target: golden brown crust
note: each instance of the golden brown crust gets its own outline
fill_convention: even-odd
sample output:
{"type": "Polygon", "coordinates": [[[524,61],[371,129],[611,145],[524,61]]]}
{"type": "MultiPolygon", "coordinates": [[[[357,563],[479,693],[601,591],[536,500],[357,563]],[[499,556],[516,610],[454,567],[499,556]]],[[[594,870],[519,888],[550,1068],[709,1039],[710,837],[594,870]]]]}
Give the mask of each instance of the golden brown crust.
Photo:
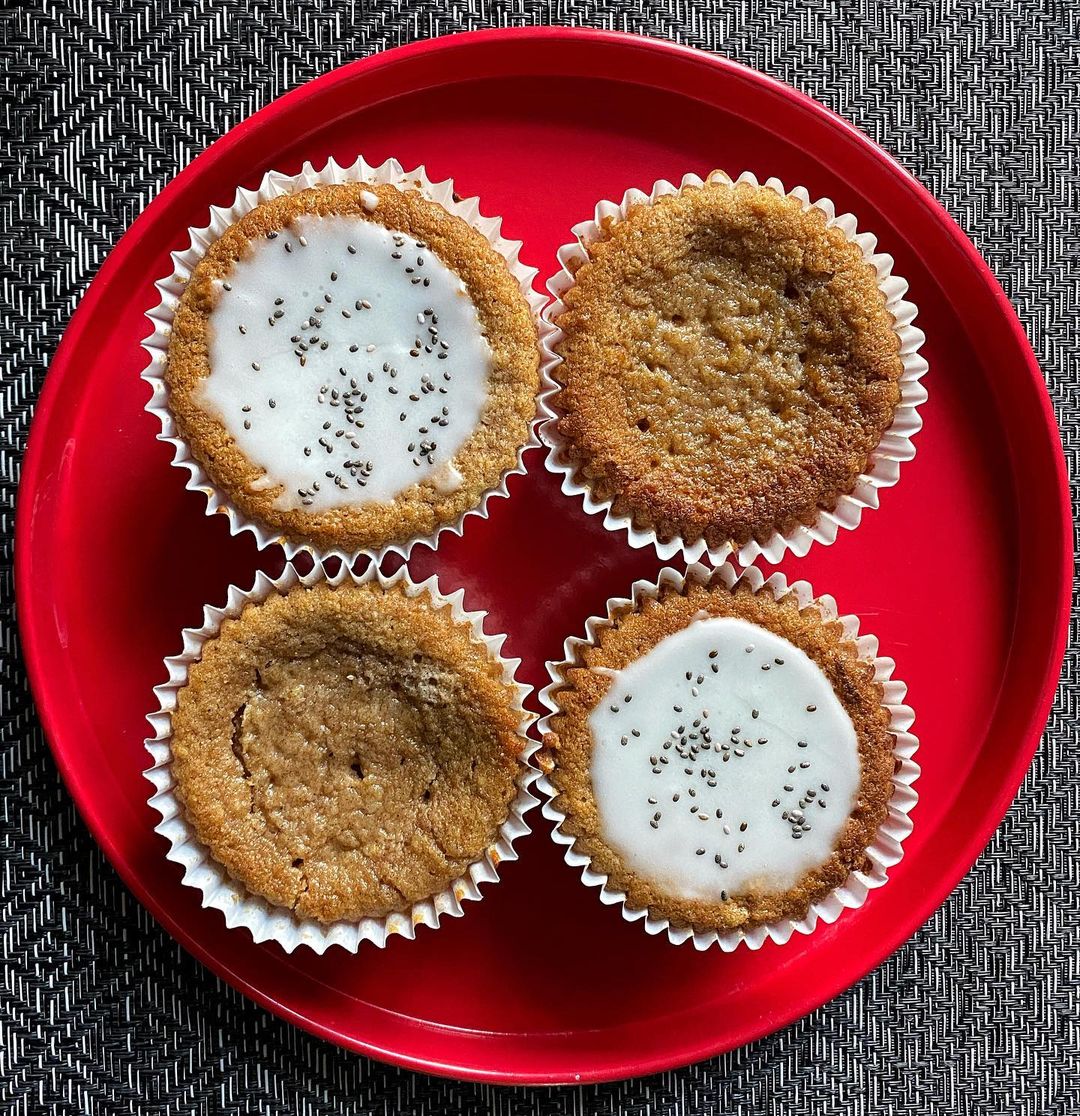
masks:
{"type": "Polygon", "coordinates": [[[247,607],[237,619],[227,620],[192,667],[173,714],[172,770],[186,817],[213,857],[235,878],[274,904],[326,923],[399,912],[447,887],[494,844],[515,795],[521,745],[514,690],[504,682],[501,667],[446,608],[433,609],[428,598],[368,584],[298,588],[247,607]]]}
{"type": "Polygon", "coordinates": [[[575,848],[590,857],[595,868],[609,876],[613,889],[627,892],[627,905],[669,919],[674,926],[705,930],[747,929],[777,920],[803,918],[811,905],[842,884],[850,872],[870,867],[865,851],[886,818],[895,763],[889,715],[872,665],[860,659],[855,644],[846,638],[839,622],[824,620],[815,608],[800,611],[793,593],[778,602],[767,589],[755,594],[743,581],[732,592],[714,575],[710,584],[690,582],[682,593],[668,586],[637,610],[629,606],[615,616],[615,625],[600,632],[598,645],[581,648],[579,665],[565,670],[565,685],[552,694],[560,712],[553,716],[544,742],[551,780],[559,792],[555,805],[567,816],[561,829],[575,838],[575,848]],[[589,772],[592,748],[588,717],[612,684],[611,674],[596,668],[621,669],[700,617],[702,610],[712,616],[733,616],[764,627],[801,648],[825,673],[856,728],[861,768],[859,796],[828,860],[782,893],[757,891],[734,894],[722,902],[695,901],[666,893],[656,882],[627,867],[601,837],[599,817],[589,772]]]}
{"type": "Polygon", "coordinates": [[[766,188],[715,182],[631,207],[625,220],[605,221],[602,238],[589,246],[557,321],[565,336],[557,348],[564,361],[554,372],[562,387],[554,399],[559,431],[579,481],[641,527],[655,529],[660,537],[741,545],[810,522],[850,491],[891,422],[900,396],[899,340],[872,267],[838,229],[827,227],[824,214],[766,188]]]}
{"type": "Polygon", "coordinates": [[[479,232],[415,190],[403,191],[392,185],[353,183],[314,188],[261,203],[215,241],[195,268],[177,309],[170,336],[165,379],[169,390],[168,405],[182,437],[215,484],[251,519],[259,520],[293,540],[326,549],[360,550],[429,535],[479,504],[484,493],[498,486],[504,473],[515,465],[519,448],[528,440],[539,382],[537,331],[530,307],[504,259],[479,232]],[[374,222],[423,240],[465,284],[492,352],[487,400],[477,427],[453,460],[463,482],[453,493],[440,492],[430,481],[414,485],[392,501],[313,512],[274,507],[281,487],[251,488],[265,474],[242,453],[220,420],[200,407],[196,400],[198,382],[210,374],[207,323],[220,292],[214,281],[226,278],[253,239],[284,228],[300,215],[344,215],[374,222]],[[370,212],[360,198],[365,192],[378,194],[379,205],[370,212]]]}

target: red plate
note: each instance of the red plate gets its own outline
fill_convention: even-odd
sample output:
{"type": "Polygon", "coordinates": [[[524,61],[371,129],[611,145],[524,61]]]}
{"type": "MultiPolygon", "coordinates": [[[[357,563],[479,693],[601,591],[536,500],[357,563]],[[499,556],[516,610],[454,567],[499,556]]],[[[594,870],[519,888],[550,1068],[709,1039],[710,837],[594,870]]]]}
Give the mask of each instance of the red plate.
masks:
{"type": "MultiPolygon", "coordinates": [[[[182,173],[142,215],[104,264],[70,325],[44,386],[27,456],[18,519],[18,606],[33,689],[59,765],[92,831],[128,885],[174,937],[231,984],[293,1022],[350,1048],[420,1069],[471,1078],[533,1083],[620,1078],[705,1058],[788,1024],[862,977],[924,923],[969,868],[1005,812],[1027,768],[1047,716],[1064,650],[1071,565],[1069,500],[1059,434],[1039,370],[1011,307],[976,251],[922,187],[852,127],[797,92],[727,61],[667,44],[605,33],[546,30],[481,32],[411,45],[347,66],[291,93],[233,130],[182,173]],[[304,160],[351,162],[359,152],[375,163],[393,155],[478,195],[544,275],[555,269],[554,251],[597,199],[690,171],[750,169],[832,198],[878,236],[912,286],[931,368],[917,456],[859,530],[782,567],[861,616],[911,687],[923,771],[914,832],[891,882],[857,911],[783,947],[700,954],[648,936],[578,882],[540,820],[502,881],[461,919],[385,949],[287,956],[202,910],[153,833],[142,740],[163,657],[178,650],[180,628],[199,623],[203,602],[222,603],[230,580],[249,586],[255,568],[281,562],[204,514],[204,497],[187,491],[144,406],[144,312],[157,301],[153,286],[191,226],[271,167],[292,174],[304,160]]],[[[465,588],[468,605],[491,610],[489,630],[504,631],[529,683],[543,685],[543,666],[604,602],[661,565],[564,497],[536,451],[488,520],[413,557],[414,573],[465,588]]]]}

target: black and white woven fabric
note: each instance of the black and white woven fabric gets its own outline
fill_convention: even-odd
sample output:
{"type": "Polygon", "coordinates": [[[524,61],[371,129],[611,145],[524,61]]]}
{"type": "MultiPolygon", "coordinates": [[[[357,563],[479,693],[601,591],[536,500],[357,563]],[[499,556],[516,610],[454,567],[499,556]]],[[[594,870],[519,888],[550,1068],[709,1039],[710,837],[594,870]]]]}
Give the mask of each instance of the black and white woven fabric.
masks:
{"type": "Polygon", "coordinates": [[[1080,130],[1080,8],[1066,0],[554,0],[353,0],[9,0],[0,16],[4,56],[0,204],[0,298],[3,389],[0,393],[0,595],[4,624],[0,657],[0,1110],[15,1113],[384,1113],[404,1116],[586,1114],[920,1113],[1043,1116],[1080,1112],[1080,765],[1077,655],[1072,650],[1047,734],[1021,795],[984,855],[943,909],[906,947],[851,991],[784,1032],[709,1063],[646,1079],[582,1089],[510,1090],[426,1078],[348,1055],[277,1020],[225,987],[174,944],[136,905],[91,840],[60,781],[32,710],[12,622],[12,516],[22,448],[45,369],[75,302],[121,232],[172,176],[226,129],[289,88],[346,61],[414,39],[484,26],[573,23],[642,32],[721,52],[789,82],[841,112],[900,158],[944,202],[993,266],[1019,310],[1050,383],[1074,477],[1080,454],[1080,203],[1076,180],[1080,130]]]}

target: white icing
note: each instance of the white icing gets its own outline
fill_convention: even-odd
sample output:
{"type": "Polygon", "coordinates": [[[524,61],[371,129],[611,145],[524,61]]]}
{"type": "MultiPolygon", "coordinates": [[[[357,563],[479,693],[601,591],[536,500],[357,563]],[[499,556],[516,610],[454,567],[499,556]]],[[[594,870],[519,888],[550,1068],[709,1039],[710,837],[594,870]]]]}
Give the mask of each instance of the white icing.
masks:
{"type": "Polygon", "coordinates": [[[378,195],[370,191],[362,191],[360,195],[361,201],[365,209],[370,212],[375,210],[379,203],[378,195]]]}
{"type": "Polygon", "coordinates": [[[196,401],[222,421],[247,459],[266,472],[253,488],[283,485],[276,507],[317,512],[340,506],[389,501],[415,483],[429,480],[445,493],[461,483],[451,460],[477,426],[485,400],[492,355],[463,281],[430,250],[410,237],[361,218],[309,216],[299,217],[289,229],[254,243],[223,283],[210,318],[210,374],[201,381],[196,401]]]}
{"type": "Polygon", "coordinates": [[[463,480],[461,473],[449,462],[445,462],[429,476],[430,482],[440,494],[449,494],[461,487],[463,480]]]}
{"type": "Polygon", "coordinates": [[[827,858],[855,802],[861,776],[855,727],[822,671],[806,654],[785,639],[739,618],[698,619],[614,675],[610,689],[588,718],[593,744],[590,770],[603,839],[632,868],[683,898],[709,901],[748,889],[785,890],[827,858]]]}

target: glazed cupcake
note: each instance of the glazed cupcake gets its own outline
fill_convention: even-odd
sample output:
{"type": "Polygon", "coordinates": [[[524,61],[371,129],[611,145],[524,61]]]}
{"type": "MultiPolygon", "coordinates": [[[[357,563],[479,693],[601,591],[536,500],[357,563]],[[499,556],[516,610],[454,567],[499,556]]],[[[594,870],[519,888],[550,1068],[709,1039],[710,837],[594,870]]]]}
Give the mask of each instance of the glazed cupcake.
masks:
{"type": "Polygon", "coordinates": [[[530,440],[539,380],[537,324],[527,292],[531,275],[517,264],[516,251],[469,205],[416,177],[373,171],[359,181],[290,181],[288,190],[264,188],[253,206],[238,204],[193,260],[167,328],[160,377],[172,435],[220,501],[242,521],[261,524],[263,538],[335,554],[377,553],[459,524],[520,465],[520,453],[530,440]]]}
{"type": "Polygon", "coordinates": [[[904,687],[888,680],[891,662],[874,658],[875,640],[857,639],[854,621],[838,619],[829,601],[815,601],[804,582],[790,590],[778,575],[765,584],[755,569],[738,581],[728,565],[713,572],[694,565],[685,579],[668,569],[655,586],[638,583],[633,600],[610,601],[607,620],[590,622],[590,639],[567,642],[567,660],[550,666],[554,684],[542,695],[552,713],[543,722],[549,815],[559,823],[555,837],[568,846],[568,859],[623,904],[630,917],[646,917],[654,930],[667,929],[678,941],[694,936],[700,945],[781,940],[859,902],[899,857],[899,842],[910,828],[906,815],[914,801],[910,711],[900,705],[904,687]]]}
{"type": "Polygon", "coordinates": [[[785,547],[769,546],[782,538],[798,549],[809,547],[809,531],[830,542],[838,525],[854,526],[862,507],[876,503],[873,487],[895,482],[898,461],[910,456],[925,363],[915,354],[923,336],[910,325],[915,308],[901,299],[907,285],[891,275],[892,258],[874,254],[874,238],[856,235],[853,217],[837,218],[830,202],[811,203],[803,189],[786,193],[775,179],[762,186],[749,175],[735,182],[718,172],[705,181],[689,175],[680,188],[659,182],[650,196],[632,190],[620,207],[601,202],[596,220],[577,227],[578,242],[559,253],[565,269],[549,284],[557,300],[547,313],[558,330],[549,355],[551,420],[543,432],[553,451],[548,463],[585,496],[587,510],[607,510],[610,525],[626,527],[637,544],[651,539],[666,557],[681,547],[690,558],[709,552],[715,561],[738,549],[747,562],[763,550],[775,560],[785,547]]]}
{"type": "Polygon", "coordinates": [[[210,617],[193,650],[173,663],[173,681],[164,691],[152,777],[174,858],[198,868],[193,881],[218,905],[262,937],[275,937],[285,946],[378,940],[460,910],[460,898],[478,898],[477,884],[494,878],[498,862],[514,857],[509,841],[527,829],[520,816],[532,804],[523,694],[495,641],[483,636],[480,615],[463,613],[458,597],[442,598],[433,582],[415,587],[406,576],[323,579],[321,570],[301,580],[291,567],[277,583],[262,577],[252,594],[233,593],[225,613],[210,617]]]}

